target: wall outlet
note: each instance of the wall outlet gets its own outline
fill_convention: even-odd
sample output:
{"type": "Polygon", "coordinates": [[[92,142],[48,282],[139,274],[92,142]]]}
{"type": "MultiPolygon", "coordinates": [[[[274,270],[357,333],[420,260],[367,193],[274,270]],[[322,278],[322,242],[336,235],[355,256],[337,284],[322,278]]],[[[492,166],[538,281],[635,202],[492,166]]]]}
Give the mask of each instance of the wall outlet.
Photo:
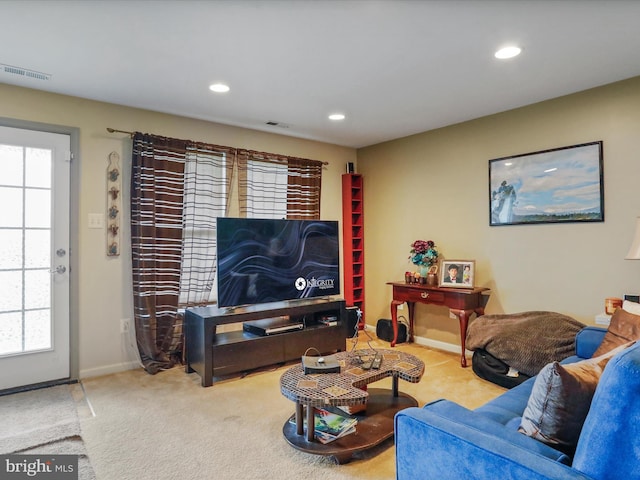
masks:
{"type": "Polygon", "coordinates": [[[449,314],[449,316],[451,319],[458,320],[458,318],[455,313],[454,313],[450,311],[449,314]]]}
{"type": "Polygon", "coordinates": [[[124,333],[129,333],[130,329],[130,319],[126,318],[125,319],[121,319],[120,324],[120,333],[126,334],[124,333]]]}

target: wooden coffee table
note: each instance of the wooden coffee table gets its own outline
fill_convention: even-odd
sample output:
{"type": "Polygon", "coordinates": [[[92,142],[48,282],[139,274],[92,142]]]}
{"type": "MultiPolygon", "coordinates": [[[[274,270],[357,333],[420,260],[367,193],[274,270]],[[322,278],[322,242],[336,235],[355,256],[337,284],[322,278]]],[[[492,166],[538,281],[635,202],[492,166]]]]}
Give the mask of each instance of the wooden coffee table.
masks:
{"type": "MultiPolygon", "coordinates": [[[[362,370],[358,355],[353,352],[340,352],[334,355],[341,366],[341,373],[305,375],[301,363],[289,369],[280,378],[281,394],[296,403],[295,424],[286,419],[283,429],[283,435],[291,446],[307,453],[335,457],[338,463],[344,463],[350,460],[354,453],[376,446],[394,434],[394,416],[399,410],[419,405],[414,398],[398,391],[398,378],[413,383],[419,382],[424,372],[424,363],[417,357],[400,351],[376,349],[383,357],[382,363],[379,369],[362,370]],[[356,431],[327,444],[323,444],[315,440],[314,423],[314,407],[335,406],[356,406],[366,404],[366,410],[355,415],[358,421],[356,431]],[[387,377],[392,377],[392,389],[365,388],[370,384],[387,377]],[[306,409],[306,423],[312,428],[303,429],[306,409]]],[[[373,355],[372,349],[363,352],[373,355]]]]}

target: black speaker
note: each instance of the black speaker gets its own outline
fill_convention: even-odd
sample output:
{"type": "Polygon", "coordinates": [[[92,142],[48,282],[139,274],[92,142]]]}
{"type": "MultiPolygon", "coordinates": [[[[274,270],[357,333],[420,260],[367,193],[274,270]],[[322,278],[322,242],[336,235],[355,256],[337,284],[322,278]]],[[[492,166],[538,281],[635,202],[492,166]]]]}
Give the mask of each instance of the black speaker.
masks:
{"type": "Polygon", "coordinates": [[[346,167],[346,173],[348,173],[350,174],[355,172],[354,167],[354,163],[352,162],[347,162],[346,167]]]}
{"type": "MultiPolygon", "coordinates": [[[[379,319],[376,326],[376,336],[380,339],[388,342],[392,342],[394,337],[393,332],[393,327],[391,319],[379,319]]],[[[408,329],[406,324],[398,320],[398,335],[396,343],[403,343],[408,341],[408,329]]]]}
{"type": "Polygon", "coordinates": [[[351,307],[346,307],[347,317],[347,328],[348,326],[347,334],[347,338],[350,338],[356,336],[358,331],[359,315],[358,316],[359,308],[360,307],[355,306],[351,307]]]}

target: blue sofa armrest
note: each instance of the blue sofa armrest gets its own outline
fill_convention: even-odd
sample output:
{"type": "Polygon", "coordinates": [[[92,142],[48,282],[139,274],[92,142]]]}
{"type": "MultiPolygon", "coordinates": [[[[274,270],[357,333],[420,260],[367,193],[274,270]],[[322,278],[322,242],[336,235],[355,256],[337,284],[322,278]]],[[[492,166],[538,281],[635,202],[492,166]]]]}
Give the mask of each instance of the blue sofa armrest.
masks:
{"type": "Polygon", "coordinates": [[[576,354],[579,357],[583,359],[591,358],[601,343],[607,330],[604,328],[591,326],[587,326],[578,332],[575,342],[576,354]]]}
{"type": "Polygon", "coordinates": [[[396,480],[436,479],[441,480],[463,480],[495,478],[508,478],[512,480],[539,480],[548,479],[561,480],[578,479],[587,480],[591,478],[565,465],[570,461],[565,455],[550,447],[486,417],[447,400],[440,400],[419,408],[408,408],[395,415],[396,480]]]}

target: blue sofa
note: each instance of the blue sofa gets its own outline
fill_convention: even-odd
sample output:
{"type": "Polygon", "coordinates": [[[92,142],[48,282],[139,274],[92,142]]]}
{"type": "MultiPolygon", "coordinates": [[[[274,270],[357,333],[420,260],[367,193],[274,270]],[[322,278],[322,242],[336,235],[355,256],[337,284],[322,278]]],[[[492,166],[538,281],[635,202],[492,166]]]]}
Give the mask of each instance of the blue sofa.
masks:
{"type": "MultiPolygon", "coordinates": [[[[473,411],[447,400],[438,400],[422,407],[408,408],[398,413],[395,419],[396,469],[398,480],[432,479],[437,480],[494,479],[640,479],[640,341],[610,360],[601,376],[577,445],[573,458],[543,443],[517,431],[521,417],[526,407],[535,377],[528,380],[473,411]]],[[[561,363],[570,363],[591,357],[603,339],[606,330],[596,327],[586,327],[576,335],[576,354],[561,363]]]]}

